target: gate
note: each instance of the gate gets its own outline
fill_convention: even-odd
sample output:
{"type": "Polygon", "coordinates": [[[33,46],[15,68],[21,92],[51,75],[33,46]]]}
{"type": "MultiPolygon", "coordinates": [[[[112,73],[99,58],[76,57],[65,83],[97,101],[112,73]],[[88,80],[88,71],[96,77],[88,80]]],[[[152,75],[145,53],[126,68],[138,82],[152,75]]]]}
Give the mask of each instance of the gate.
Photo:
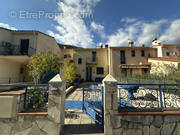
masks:
{"type": "Polygon", "coordinates": [[[94,85],[90,85],[86,87],[83,87],[83,104],[82,108],[84,113],[87,114],[90,119],[91,119],[98,125],[103,129],[104,129],[104,116],[103,99],[103,88],[102,86],[94,85]]]}

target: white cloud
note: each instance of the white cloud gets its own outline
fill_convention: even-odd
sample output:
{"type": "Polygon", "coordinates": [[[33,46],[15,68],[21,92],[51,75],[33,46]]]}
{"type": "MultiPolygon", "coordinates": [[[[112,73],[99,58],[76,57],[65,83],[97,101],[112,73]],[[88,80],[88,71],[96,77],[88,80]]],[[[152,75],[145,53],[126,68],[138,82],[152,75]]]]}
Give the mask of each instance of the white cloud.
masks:
{"type": "Polygon", "coordinates": [[[106,37],[106,35],[104,31],[104,26],[93,21],[92,23],[91,21],[91,27],[93,31],[99,34],[101,38],[105,39],[106,37]]]}
{"type": "Polygon", "coordinates": [[[122,18],[121,21],[121,22],[130,23],[136,22],[138,20],[135,18],[124,17],[126,18],[122,18]]]}
{"type": "Polygon", "coordinates": [[[149,23],[142,23],[141,26],[141,33],[138,38],[136,42],[140,44],[144,44],[148,43],[150,44],[153,38],[154,38],[159,34],[161,30],[161,26],[166,23],[167,23],[167,20],[158,20],[160,21],[156,21],[149,23]]]}
{"type": "Polygon", "coordinates": [[[18,30],[14,27],[11,27],[9,24],[1,23],[0,22],[0,27],[6,28],[12,30],[18,30]]]}
{"type": "Polygon", "coordinates": [[[114,34],[108,36],[108,41],[107,41],[110,46],[127,46],[128,44],[128,39],[130,39],[135,42],[135,46],[136,45],[146,44],[148,46],[150,46],[153,39],[153,38],[157,37],[157,38],[164,43],[172,43],[170,44],[180,43],[180,19],[169,21],[164,19],[160,20],[157,21],[157,20],[149,22],[144,21],[140,21],[137,19],[136,19],[125,18],[120,20],[125,22],[125,25],[117,30],[114,34]],[[131,22],[130,24],[128,23],[131,22]],[[167,41],[165,42],[162,41],[167,41]]]}
{"type": "Polygon", "coordinates": [[[98,24],[93,21],[92,23],[91,21],[91,27],[95,30],[100,31],[104,30],[104,26],[100,24],[98,24]]]}
{"type": "Polygon", "coordinates": [[[62,42],[66,44],[70,44],[77,45],[83,47],[93,47],[94,45],[93,41],[93,37],[90,31],[86,25],[84,20],[85,19],[81,18],[85,16],[81,14],[92,14],[92,8],[101,0],[63,0],[62,2],[58,2],[59,11],[63,13],[64,14],[57,17],[56,17],[55,21],[57,21],[58,25],[56,26],[55,27],[58,32],[59,33],[53,33],[52,31],[48,31],[48,32],[50,35],[55,37],[60,42],[62,42]]]}
{"type": "Polygon", "coordinates": [[[180,44],[180,19],[172,21],[171,25],[168,27],[160,37],[160,39],[159,37],[160,41],[166,41],[166,43],[175,44],[176,43],[180,44]]]}
{"type": "Polygon", "coordinates": [[[130,39],[134,41],[137,37],[138,32],[139,34],[140,25],[141,23],[139,22],[137,22],[133,24],[125,27],[126,28],[119,28],[116,33],[113,34],[108,37],[108,39],[107,43],[111,46],[127,46],[128,44],[128,39],[130,39]]]}

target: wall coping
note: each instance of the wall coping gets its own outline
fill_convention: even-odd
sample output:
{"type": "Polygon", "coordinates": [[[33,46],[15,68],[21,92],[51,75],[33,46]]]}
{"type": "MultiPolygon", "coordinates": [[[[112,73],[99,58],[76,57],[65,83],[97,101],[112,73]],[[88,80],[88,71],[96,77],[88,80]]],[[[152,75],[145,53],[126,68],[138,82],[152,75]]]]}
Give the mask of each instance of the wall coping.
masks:
{"type": "Polygon", "coordinates": [[[180,115],[180,110],[173,110],[175,111],[171,110],[173,111],[169,111],[157,112],[118,112],[114,114],[116,115],[180,115]]]}
{"type": "Polygon", "coordinates": [[[10,91],[4,92],[0,92],[0,96],[11,95],[21,95],[25,94],[25,90],[19,90],[17,91],[10,91]]]}
{"type": "Polygon", "coordinates": [[[48,114],[48,112],[20,112],[22,113],[18,113],[15,115],[20,116],[47,116],[48,114]]]}

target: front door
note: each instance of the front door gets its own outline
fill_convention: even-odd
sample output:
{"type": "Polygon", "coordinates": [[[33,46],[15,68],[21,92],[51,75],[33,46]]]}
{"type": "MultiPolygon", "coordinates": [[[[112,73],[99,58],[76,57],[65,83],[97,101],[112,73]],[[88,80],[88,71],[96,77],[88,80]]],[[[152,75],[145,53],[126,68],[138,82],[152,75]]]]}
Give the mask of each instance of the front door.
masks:
{"type": "Polygon", "coordinates": [[[92,81],[92,67],[86,67],[86,81],[92,81]]]}

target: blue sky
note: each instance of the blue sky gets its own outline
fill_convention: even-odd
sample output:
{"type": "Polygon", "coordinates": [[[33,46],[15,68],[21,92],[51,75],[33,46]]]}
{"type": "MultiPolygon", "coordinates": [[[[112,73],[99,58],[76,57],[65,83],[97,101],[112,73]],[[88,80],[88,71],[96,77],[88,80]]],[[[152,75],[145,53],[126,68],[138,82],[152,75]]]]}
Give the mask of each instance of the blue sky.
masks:
{"type": "Polygon", "coordinates": [[[143,44],[150,45],[153,38],[157,37],[161,42],[166,43],[180,43],[180,7],[179,9],[180,1],[178,0],[172,0],[174,1],[166,0],[1,0],[0,9],[0,26],[11,29],[24,30],[38,30],[42,32],[46,33],[56,38],[57,42],[65,44],[70,44],[79,46],[84,47],[97,47],[100,42],[104,44],[108,44],[111,46],[127,46],[128,39],[134,40],[136,46],[143,44]]]}

